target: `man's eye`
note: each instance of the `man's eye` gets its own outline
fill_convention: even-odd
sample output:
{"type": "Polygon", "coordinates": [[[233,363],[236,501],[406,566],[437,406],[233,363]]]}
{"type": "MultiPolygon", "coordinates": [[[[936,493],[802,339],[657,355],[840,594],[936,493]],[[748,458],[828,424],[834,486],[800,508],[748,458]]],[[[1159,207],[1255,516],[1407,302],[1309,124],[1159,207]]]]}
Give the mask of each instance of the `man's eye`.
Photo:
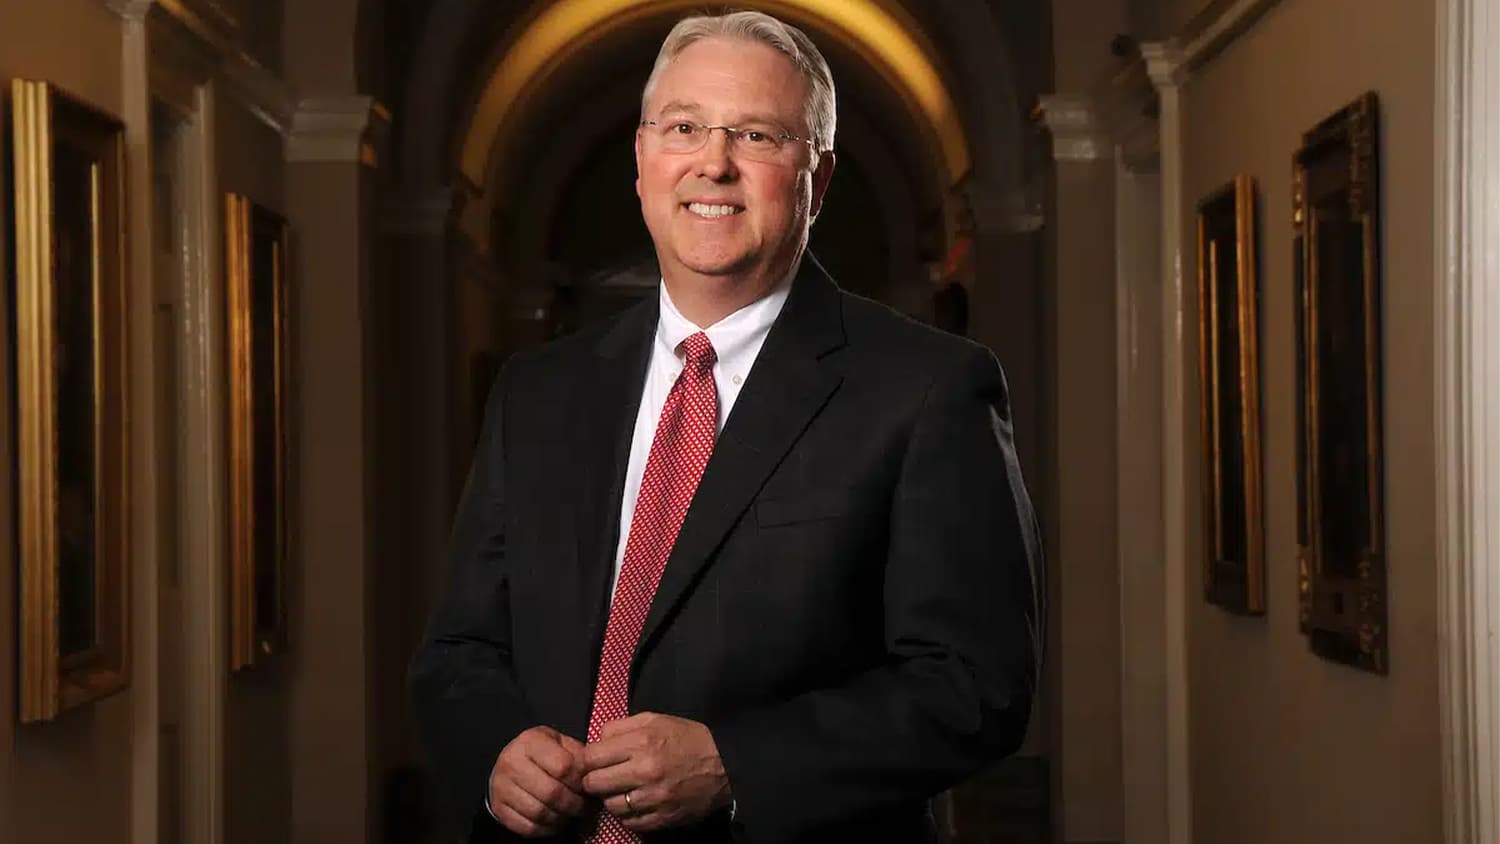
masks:
{"type": "Polygon", "coordinates": [[[755,130],[751,130],[744,133],[745,139],[753,143],[760,144],[765,143],[771,140],[767,133],[755,130]]]}
{"type": "Polygon", "coordinates": [[[693,124],[685,122],[674,123],[670,128],[670,131],[686,135],[693,134],[697,128],[693,124]]]}

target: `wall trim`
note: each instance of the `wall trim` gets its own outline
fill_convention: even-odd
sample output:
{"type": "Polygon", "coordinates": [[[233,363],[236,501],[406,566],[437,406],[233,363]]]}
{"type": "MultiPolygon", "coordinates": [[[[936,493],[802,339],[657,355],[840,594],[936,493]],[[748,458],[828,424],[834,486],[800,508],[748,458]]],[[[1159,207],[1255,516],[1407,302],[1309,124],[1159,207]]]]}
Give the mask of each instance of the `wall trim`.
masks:
{"type": "Polygon", "coordinates": [[[194,9],[198,3],[190,5],[184,0],[99,0],[105,7],[128,22],[147,20],[153,8],[161,8],[163,18],[188,35],[216,59],[228,93],[270,127],[284,135],[290,130],[292,117],[296,111],[296,97],[285,82],[237,44],[237,22],[216,3],[206,2],[210,17],[206,17],[194,9]]]}
{"type": "Polygon", "coordinates": [[[1278,4],[1281,0],[1214,0],[1188,22],[1182,31],[1170,40],[1179,53],[1179,67],[1186,72],[1190,72],[1215,58],[1264,14],[1278,4]]]}
{"type": "Polygon", "coordinates": [[[1500,107],[1492,95],[1500,81],[1500,58],[1491,47],[1500,37],[1500,13],[1491,0],[1444,0],[1438,3],[1437,39],[1435,272],[1436,368],[1434,381],[1437,451],[1438,616],[1444,831],[1446,844],[1471,844],[1500,841],[1500,643],[1496,638],[1500,607],[1500,488],[1500,408],[1487,399],[1500,394],[1500,341],[1492,334],[1500,304],[1500,254],[1492,247],[1500,230],[1500,107]]]}

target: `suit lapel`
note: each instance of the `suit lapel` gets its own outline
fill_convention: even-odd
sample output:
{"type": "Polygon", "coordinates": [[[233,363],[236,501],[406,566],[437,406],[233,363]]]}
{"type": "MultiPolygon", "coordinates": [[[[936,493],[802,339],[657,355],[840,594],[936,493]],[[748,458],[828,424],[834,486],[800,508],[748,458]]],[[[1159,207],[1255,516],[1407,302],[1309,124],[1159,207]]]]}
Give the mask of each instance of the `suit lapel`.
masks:
{"type": "Polygon", "coordinates": [[[574,412],[573,446],[582,470],[578,485],[576,535],[578,546],[580,605],[590,654],[589,671],[594,672],[607,616],[608,590],[618,540],[620,507],[631,441],[658,319],[658,297],[654,295],[633,310],[595,344],[588,377],[579,384],[574,412]]]}
{"type": "Polygon", "coordinates": [[[844,343],[841,303],[836,286],[809,254],[805,258],[781,313],[766,340],[711,455],[653,599],[632,663],[632,676],[659,629],[690,588],[704,566],[777,465],[840,384],[841,376],[821,358],[844,343]]]}

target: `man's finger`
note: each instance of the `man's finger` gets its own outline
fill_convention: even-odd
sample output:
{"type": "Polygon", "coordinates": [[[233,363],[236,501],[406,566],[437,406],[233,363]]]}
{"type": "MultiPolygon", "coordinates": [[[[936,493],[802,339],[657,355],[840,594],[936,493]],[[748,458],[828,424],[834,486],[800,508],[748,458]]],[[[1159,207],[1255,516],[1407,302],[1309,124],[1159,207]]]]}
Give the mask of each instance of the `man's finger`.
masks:
{"type": "Polygon", "coordinates": [[[558,780],[536,765],[525,765],[514,774],[514,781],[519,788],[525,791],[527,795],[559,818],[566,817],[575,817],[581,813],[585,806],[584,798],[565,783],[558,780]]]}
{"type": "Polygon", "coordinates": [[[620,794],[630,789],[639,787],[645,783],[645,779],[640,775],[638,764],[631,760],[626,760],[619,763],[590,771],[583,779],[583,785],[586,792],[593,795],[603,797],[620,794]]]}
{"type": "Polygon", "coordinates": [[[509,830],[525,838],[534,838],[554,833],[555,830],[542,826],[518,813],[508,805],[502,804],[494,807],[495,816],[499,822],[509,830]]]}
{"type": "Polygon", "coordinates": [[[605,810],[621,819],[646,816],[660,810],[662,801],[661,795],[657,790],[649,787],[638,787],[613,794],[602,801],[605,810]],[[626,800],[627,793],[631,799],[626,800]]]}
{"type": "Polygon", "coordinates": [[[639,713],[605,723],[600,730],[601,740],[637,730],[647,724],[652,720],[654,713],[639,713]]]}
{"type": "Polygon", "coordinates": [[[544,803],[527,791],[524,786],[509,778],[498,783],[491,804],[497,818],[501,817],[502,810],[507,810],[517,818],[523,820],[533,828],[531,832],[517,827],[512,830],[524,835],[555,828],[562,820],[560,815],[547,807],[544,803]]]}
{"type": "Polygon", "coordinates": [[[627,739],[616,737],[614,738],[602,738],[585,746],[583,752],[583,768],[586,773],[623,763],[629,760],[635,754],[635,745],[627,739]]]}
{"type": "Polygon", "coordinates": [[[578,787],[582,773],[577,758],[560,743],[538,742],[528,746],[525,750],[525,755],[546,773],[555,779],[574,788],[578,787]]]}

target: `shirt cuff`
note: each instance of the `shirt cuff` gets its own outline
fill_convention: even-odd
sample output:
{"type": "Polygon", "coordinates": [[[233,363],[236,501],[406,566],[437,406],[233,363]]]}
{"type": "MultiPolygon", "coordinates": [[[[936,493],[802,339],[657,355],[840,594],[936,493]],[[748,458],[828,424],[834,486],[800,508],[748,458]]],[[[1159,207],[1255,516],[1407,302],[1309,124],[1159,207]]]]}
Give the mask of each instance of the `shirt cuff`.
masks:
{"type": "Polygon", "coordinates": [[[499,820],[492,808],[489,795],[487,793],[484,798],[484,807],[491,818],[498,824],[499,820]]]}

